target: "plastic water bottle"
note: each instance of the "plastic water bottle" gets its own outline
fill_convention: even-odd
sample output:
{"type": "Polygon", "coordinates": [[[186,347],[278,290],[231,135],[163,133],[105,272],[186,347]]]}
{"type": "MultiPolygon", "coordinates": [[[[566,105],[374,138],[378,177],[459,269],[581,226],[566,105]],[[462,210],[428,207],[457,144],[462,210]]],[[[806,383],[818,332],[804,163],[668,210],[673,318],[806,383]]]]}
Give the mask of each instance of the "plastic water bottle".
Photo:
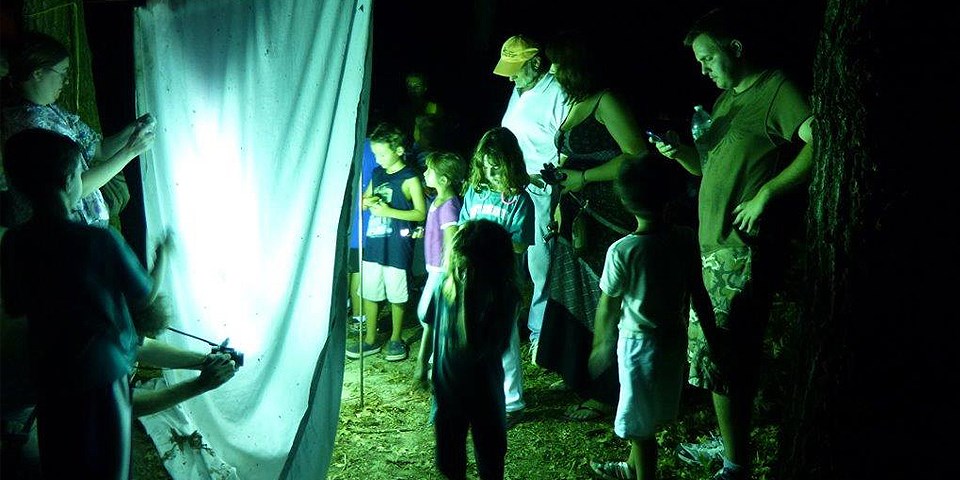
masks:
{"type": "Polygon", "coordinates": [[[698,152],[702,161],[705,161],[707,157],[707,149],[703,142],[700,140],[709,129],[712,123],[712,119],[709,113],[704,109],[702,105],[696,105],[694,108],[694,113],[691,120],[691,133],[698,152]]]}
{"type": "Polygon", "coordinates": [[[712,123],[712,119],[709,113],[704,109],[702,105],[696,105],[694,108],[694,113],[691,122],[691,131],[694,141],[699,140],[702,136],[710,127],[712,123]]]}

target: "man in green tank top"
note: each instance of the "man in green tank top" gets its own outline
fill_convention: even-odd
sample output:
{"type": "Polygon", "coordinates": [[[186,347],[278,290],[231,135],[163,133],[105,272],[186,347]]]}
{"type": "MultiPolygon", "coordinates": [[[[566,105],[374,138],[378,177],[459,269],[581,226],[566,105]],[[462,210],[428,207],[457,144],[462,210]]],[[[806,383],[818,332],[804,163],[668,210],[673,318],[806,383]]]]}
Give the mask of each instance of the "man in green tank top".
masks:
{"type": "Polygon", "coordinates": [[[744,15],[715,9],[697,21],[683,42],[691,48],[702,71],[722,92],[713,106],[711,127],[696,140],[696,147],[681,144],[673,134],[667,143],[651,139],[662,155],[675,160],[690,173],[702,177],[699,196],[699,235],[704,281],[716,314],[716,325],[702,325],[691,317],[689,336],[690,384],[711,391],[723,443],[723,469],[714,477],[720,479],[745,479],[749,477],[751,416],[757,388],[764,333],[770,311],[772,288],[783,276],[782,259],[787,223],[803,217],[799,214],[785,215],[784,208],[795,194],[805,191],[812,164],[812,112],[806,95],[778,69],[766,68],[756,53],[761,42],[753,41],[744,15]]]}

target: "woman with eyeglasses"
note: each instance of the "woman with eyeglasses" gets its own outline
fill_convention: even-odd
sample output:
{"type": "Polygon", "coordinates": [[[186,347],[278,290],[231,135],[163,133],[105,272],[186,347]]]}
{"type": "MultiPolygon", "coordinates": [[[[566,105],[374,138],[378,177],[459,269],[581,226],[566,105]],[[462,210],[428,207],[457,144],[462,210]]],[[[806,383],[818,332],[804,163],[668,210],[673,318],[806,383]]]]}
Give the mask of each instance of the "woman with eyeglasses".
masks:
{"type": "MultiPolygon", "coordinates": [[[[115,135],[105,138],[81,120],[79,116],[64,109],[56,103],[63,90],[71,81],[69,52],[62,43],[50,36],[35,32],[25,32],[16,46],[9,51],[9,77],[10,95],[4,95],[2,114],[2,141],[25,129],[38,128],[54,131],[68,137],[80,145],[83,152],[82,197],[72,212],[73,219],[90,225],[107,226],[110,218],[110,206],[118,213],[122,205],[109,205],[100,189],[117,176],[129,162],[151,147],[154,139],[155,120],[149,113],[142,116],[115,135]]],[[[9,227],[22,223],[30,217],[29,209],[14,191],[4,198],[4,224],[9,227]]],[[[0,190],[6,190],[6,183],[0,174],[0,190]]],[[[117,202],[125,202],[129,195],[125,193],[117,202]]]]}

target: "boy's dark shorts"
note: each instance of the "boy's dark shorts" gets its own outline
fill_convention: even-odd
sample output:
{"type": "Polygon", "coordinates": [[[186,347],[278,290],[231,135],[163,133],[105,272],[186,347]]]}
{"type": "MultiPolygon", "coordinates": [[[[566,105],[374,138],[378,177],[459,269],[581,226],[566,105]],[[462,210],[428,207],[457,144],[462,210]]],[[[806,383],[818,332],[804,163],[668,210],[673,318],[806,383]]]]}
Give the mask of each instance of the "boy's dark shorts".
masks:
{"type": "Polygon", "coordinates": [[[762,356],[763,340],[770,310],[770,299],[755,274],[754,255],[749,247],[733,247],[718,250],[701,255],[704,284],[712,302],[718,328],[718,339],[722,344],[722,351],[731,353],[721,361],[711,357],[699,321],[691,310],[688,332],[688,358],[690,366],[688,383],[727,396],[733,388],[741,392],[753,392],[757,387],[759,368],[762,356]]]}

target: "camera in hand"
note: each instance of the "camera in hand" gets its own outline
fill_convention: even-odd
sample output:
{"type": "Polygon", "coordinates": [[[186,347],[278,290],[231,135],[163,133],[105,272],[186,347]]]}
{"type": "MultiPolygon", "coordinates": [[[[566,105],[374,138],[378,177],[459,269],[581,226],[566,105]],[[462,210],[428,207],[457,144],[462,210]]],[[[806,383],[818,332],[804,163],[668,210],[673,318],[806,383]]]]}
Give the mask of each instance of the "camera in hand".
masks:
{"type": "Polygon", "coordinates": [[[545,163],[542,170],[540,172],[543,181],[549,185],[559,185],[567,178],[567,174],[561,171],[557,166],[550,163],[545,163]]]}
{"type": "Polygon", "coordinates": [[[227,338],[219,345],[213,346],[211,353],[215,354],[224,353],[230,355],[231,359],[235,364],[238,368],[243,366],[244,360],[244,354],[238,351],[231,347],[228,347],[229,338],[227,338]]]}

